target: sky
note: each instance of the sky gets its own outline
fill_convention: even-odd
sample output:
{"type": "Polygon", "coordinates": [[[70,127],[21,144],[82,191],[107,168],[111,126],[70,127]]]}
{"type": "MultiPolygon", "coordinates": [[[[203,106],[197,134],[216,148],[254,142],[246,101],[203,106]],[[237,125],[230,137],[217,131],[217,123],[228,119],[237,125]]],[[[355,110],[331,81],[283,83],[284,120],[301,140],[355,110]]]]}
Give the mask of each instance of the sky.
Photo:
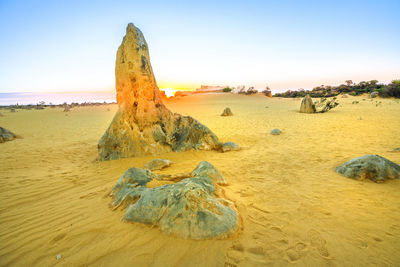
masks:
{"type": "Polygon", "coordinates": [[[159,88],[192,89],[205,85],[255,86],[259,90],[268,86],[275,92],[304,88],[309,89],[319,85],[338,85],[349,79],[355,82],[374,79],[386,83],[400,78],[400,0],[352,1],[256,1],[252,0],[240,1],[143,1],[100,1],[39,1],[0,0],[0,92],[106,91],[115,89],[115,78],[114,74],[116,51],[123,38],[127,24],[131,21],[142,30],[149,46],[151,62],[159,88]]]}

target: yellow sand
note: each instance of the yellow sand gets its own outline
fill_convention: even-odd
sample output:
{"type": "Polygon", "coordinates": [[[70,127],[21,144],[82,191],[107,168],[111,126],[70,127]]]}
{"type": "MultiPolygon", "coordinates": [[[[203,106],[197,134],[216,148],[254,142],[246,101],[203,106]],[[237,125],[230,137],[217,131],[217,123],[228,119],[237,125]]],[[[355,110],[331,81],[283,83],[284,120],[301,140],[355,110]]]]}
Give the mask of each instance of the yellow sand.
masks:
{"type": "Polygon", "coordinates": [[[400,164],[400,153],[387,152],[400,145],[400,100],[388,99],[365,100],[361,97],[338,98],[342,105],[326,114],[299,114],[300,99],[285,99],[225,94],[208,94],[191,96],[167,101],[167,106],[174,111],[195,117],[214,131],[222,141],[234,141],[244,149],[224,154],[212,151],[168,153],[156,157],[171,159],[176,164],[161,172],[172,173],[191,171],[201,160],[207,160],[217,167],[230,183],[225,189],[227,197],[236,202],[243,220],[243,229],[238,237],[227,240],[209,240],[201,241],[185,240],[164,234],[156,227],[119,221],[125,211],[112,211],[108,206],[112,199],[104,196],[127,169],[134,166],[141,167],[153,157],[132,158],[96,163],[97,143],[112,118],[117,106],[79,107],[66,114],[60,108],[17,112],[1,111],[5,116],[0,118],[0,125],[24,137],[20,139],[0,145],[0,265],[26,266],[79,265],[110,266],[257,266],[270,265],[279,266],[291,264],[302,266],[391,266],[400,265],[400,181],[390,181],[384,184],[357,181],[343,177],[334,171],[335,167],[353,158],[367,154],[378,154],[400,164]],[[219,117],[225,107],[232,108],[233,117],[219,117]],[[273,136],[268,133],[275,127],[283,131],[281,135],[273,136]],[[381,106],[376,107],[376,101],[382,101],[381,106]],[[351,104],[355,99],[361,103],[351,104]],[[58,253],[63,258],[56,260],[58,253]]]}

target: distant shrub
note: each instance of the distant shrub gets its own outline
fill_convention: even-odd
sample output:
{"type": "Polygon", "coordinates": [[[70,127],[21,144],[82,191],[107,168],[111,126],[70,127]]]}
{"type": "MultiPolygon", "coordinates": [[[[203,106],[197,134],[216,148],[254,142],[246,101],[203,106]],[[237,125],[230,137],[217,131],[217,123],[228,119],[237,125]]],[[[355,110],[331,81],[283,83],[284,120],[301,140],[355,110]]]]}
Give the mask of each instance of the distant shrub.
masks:
{"type": "Polygon", "coordinates": [[[231,92],[232,90],[233,89],[229,87],[225,87],[225,89],[224,87],[222,91],[225,92],[231,92]]]}
{"type": "Polygon", "coordinates": [[[387,93],[389,97],[393,97],[400,98],[400,80],[394,80],[386,87],[387,93]]]}
{"type": "Polygon", "coordinates": [[[379,96],[384,97],[400,97],[400,80],[395,80],[387,85],[380,83],[376,80],[366,81],[362,81],[358,84],[354,83],[350,80],[347,80],[345,83],[338,86],[321,85],[316,87],[311,90],[307,90],[301,89],[294,91],[289,90],[283,93],[277,93],[273,96],[284,97],[289,97],[293,98],[298,97],[303,97],[307,94],[314,98],[328,97],[332,97],[336,96],[340,94],[348,94],[354,96],[361,95],[367,93],[378,92],[379,96]]]}

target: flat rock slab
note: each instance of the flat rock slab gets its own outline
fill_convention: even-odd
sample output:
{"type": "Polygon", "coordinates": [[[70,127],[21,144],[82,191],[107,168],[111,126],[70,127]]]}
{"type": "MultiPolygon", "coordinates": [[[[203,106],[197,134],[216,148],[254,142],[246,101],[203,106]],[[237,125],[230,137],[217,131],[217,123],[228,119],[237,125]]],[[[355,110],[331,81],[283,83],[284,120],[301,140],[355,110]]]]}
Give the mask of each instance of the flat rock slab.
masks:
{"type": "Polygon", "coordinates": [[[389,179],[400,179],[400,165],[378,155],[366,155],[361,157],[355,158],[343,164],[335,169],[339,173],[347,177],[359,180],[369,179],[375,182],[379,183],[389,179]]]}
{"type": "Polygon", "coordinates": [[[146,169],[148,169],[152,171],[155,170],[161,170],[172,165],[173,163],[172,161],[165,159],[153,159],[145,164],[144,167],[146,169]]]}
{"type": "Polygon", "coordinates": [[[11,141],[19,137],[10,131],[4,128],[0,127],[0,143],[3,143],[7,141],[11,141]]]}
{"type": "Polygon", "coordinates": [[[224,238],[230,236],[238,231],[240,222],[239,217],[231,202],[218,196],[216,188],[217,184],[227,183],[222,175],[213,165],[208,162],[203,161],[190,173],[191,177],[182,180],[174,184],[168,184],[152,188],[147,188],[146,184],[153,179],[161,178],[149,170],[136,168],[129,169],[119,180],[112,190],[110,194],[114,199],[112,206],[117,207],[122,205],[124,207],[129,206],[123,218],[128,221],[156,225],[165,233],[172,234],[185,238],[197,239],[220,238],[224,238]]]}

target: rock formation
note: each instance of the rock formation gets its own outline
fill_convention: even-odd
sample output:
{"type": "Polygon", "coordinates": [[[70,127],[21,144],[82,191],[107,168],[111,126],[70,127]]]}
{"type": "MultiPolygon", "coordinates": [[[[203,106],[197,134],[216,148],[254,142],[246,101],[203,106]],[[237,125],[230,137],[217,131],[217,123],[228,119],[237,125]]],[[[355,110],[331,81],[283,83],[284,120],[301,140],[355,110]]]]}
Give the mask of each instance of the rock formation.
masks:
{"type": "Polygon", "coordinates": [[[227,109],[226,107],[221,115],[222,116],[233,116],[233,114],[230,108],[228,106],[227,109]]]}
{"type": "Polygon", "coordinates": [[[192,117],[179,115],[168,110],[162,102],[150,62],[148,46],[140,30],[130,23],[127,27],[125,36],[117,52],[115,73],[116,81],[117,100],[119,108],[110,125],[100,140],[98,146],[100,160],[108,160],[126,157],[140,156],[148,154],[153,155],[173,151],[177,152],[192,149],[200,149],[209,150],[221,148],[221,144],[215,134],[192,117]]]}
{"type": "Polygon", "coordinates": [[[361,157],[355,158],[351,160],[336,168],[337,172],[347,177],[359,180],[369,179],[373,181],[378,183],[383,182],[388,179],[400,179],[400,165],[393,162],[382,157],[378,155],[366,155],[361,157]]]}
{"type": "Polygon", "coordinates": [[[0,127],[0,143],[3,143],[7,141],[11,141],[19,137],[10,131],[4,128],[0,127]]]}
{"type": "Polygon", "coordinates": [[[110,194],[114,199],[112,205],[116,208],[119,206],[128,207],[123,218],[128,221],[156,225],[160,227],[162,231],[185,238],[199,239],[214,238],[225,238],[237,232],[240,224],[239,216],[235,210],[234,205],[229,201],[223,198],[223,191],[218,188],[218,184],[226,184],[226,181],[220,172],[212,165],[208,162],[203,161],[190,173],[190,177],[182,180],[174,184],[166,184],[158,187],[148,188],[145,185],[153,179],[162,179],[163,175],[158,175],[153,173],[149,170],[134,168],[129,169],[119,180],[112,190],[110,194]]]}
{"type": "Polygon", "coordinates": [[[300,113],[315,113],[316,111],[316,109],[314,105],[310,96],[309,95],[305,95],[307,96],[302,100],[300,109],[300,113]]]}

